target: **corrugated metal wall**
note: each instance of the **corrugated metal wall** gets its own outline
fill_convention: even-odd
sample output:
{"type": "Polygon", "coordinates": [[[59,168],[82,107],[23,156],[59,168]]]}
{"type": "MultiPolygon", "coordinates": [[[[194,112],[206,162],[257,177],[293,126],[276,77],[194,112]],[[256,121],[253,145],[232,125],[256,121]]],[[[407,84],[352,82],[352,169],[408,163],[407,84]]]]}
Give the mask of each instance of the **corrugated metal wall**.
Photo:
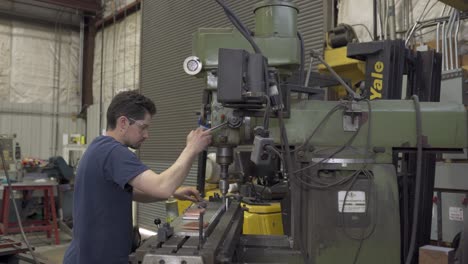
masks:
{"type": "Polygon", "coordinates": [[[3,102],[0,106],[0,134],[17,134],[16,140],[20,144],[23,156],[46,159],[54,155],[62,155],[62,133],[72,134],[79,133],[84,134],[85,128],[85,124],[84,120],[76,118],[78,107],[62,106],[58,118],[58,133],[56,136],[56,125],[54,115],[52,110],[52,105],[46,104],[27,104],[7,103],[3,102]],[[57,152],[55,152],[55,144],[58,143],[57,148],[57,152]]]}
{"type": "MultiPolygon", "coordinates": [[[[175,160],[185,145],[185,138],[189,131],[197,126],[197,118],[195,113],[201,107],[201,97],[204,84],[203,79],[199,79],[186,75],[182,68],[182,61],[191,54],[192,35],[198,27],[231,27],[221,8],[213,1],[143,1],[141,69],[141,92],[155,101],[158,111],[154,119],[150,137],[140,150],[140,156],[143,162],[157,172],[167,169],[175,160]]],[[[322,48],[323,34],[323,9],[322,0],[294,1],[300,7],[299,22],[299,29],[304,37],[306,50],[322,48]]],[[[138,222],[140,226],[147,228],[154,229],[153,219],[157,217],[164,219],[165,212],[163,203],[138,204],[138,222]]],[[[258,1],[232,1],[225,1],[249,28],[253,29],[254,19],[252,5],[258,1]]],[[[194,166],[185,184],[195,186],[196,166],[194,166]]]]}

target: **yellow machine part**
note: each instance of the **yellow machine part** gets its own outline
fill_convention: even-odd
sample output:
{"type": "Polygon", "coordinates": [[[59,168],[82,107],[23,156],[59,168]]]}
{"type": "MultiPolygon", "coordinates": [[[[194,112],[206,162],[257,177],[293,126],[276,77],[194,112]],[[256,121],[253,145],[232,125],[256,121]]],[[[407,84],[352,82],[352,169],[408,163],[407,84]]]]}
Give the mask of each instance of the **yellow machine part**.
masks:
{"type": "MultiPolygon", "coordinates": [[[[267,205],[251,205],[243,203],[240,205],[247,209],[244,214],[243,234],[260,235],[284,235],[283,227],[281,209],[280,203],[271,203],[267,205]]],[[[179,215],[182,215],[183,211],[189,206],[190,206],[191,202],[183,201],[179,201],[179,215]]],[[[211,189],[206,191],[206,197],[214,196],[215,192],[221,195],[219,189],[213,189],[209,188],[211,189]]]]}
{"type": "MultiPolygon", "coordinates": [[[[365,80],[365,63],[361,61],[353,59],[347,57],[347,47],[343,47],[337,48],[326,47],[324,51],[324,60],[342,77],[346,79],[350,79],[353,86],[360,81],[365,80]]],[[[346,95],[346,91],[344,87],[338,86],[333,88],[335,92],[330,99],[334,99],[334,100],[342,98],[346,95]]],[[[318,68],[319,72],[324,73],[328,73],[328,70],[325,65],[319,63],[318,68]]]]}
{"type": "MultiPolygon", "coordinates": [[[[217,184],[211,184],[207,183],[205,187],[206,193],[206,197],[213,196],[215,192],[219,194],[221,194],[217,188],[217,184]]],[[[187,201],[177,200],[178,204],[178,212],[179,216],[183,214],[183,213],[192,203],[191,201],[187,201]]]]}
{"type": "Polygon", "coordinates": [[[280,203],[271,203],[267,205],[251,205],[243,203],[242,204],[243,207],[249,209],[244,212],[243,234],[254,235],[284,235],[283,227],[281,209],[280,203]]]}
{"type": "MultiPolygon", "coordinates": [[[[283,227],[281,209],[280,202],[276,203],[270,203],[267,205],[251,205],[244,203],[240,205],[247,209],[244,213],[243,234],[256,235],[284,235],[283,227]]],[[[183,213],[192,203],[191,201],[184,201],[178,200],[178,212],[180,217],[183,213]]],[[[209,188],[212,190],[206,191],[206,197],[214,196],[215,193],[221,194],[218,189],[213,189],[209,188]]]]}

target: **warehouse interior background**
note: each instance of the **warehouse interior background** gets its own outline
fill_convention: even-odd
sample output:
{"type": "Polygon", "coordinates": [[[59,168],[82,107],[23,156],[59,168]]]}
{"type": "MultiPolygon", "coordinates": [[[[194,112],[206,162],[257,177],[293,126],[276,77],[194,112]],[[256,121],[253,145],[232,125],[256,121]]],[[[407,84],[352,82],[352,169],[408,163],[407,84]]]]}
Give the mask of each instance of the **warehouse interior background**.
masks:
{"type": "MultiPolygon", "coordinates": [[[[181,64],[192,52],[192,34],[198,28],[233,27],[215,1],[101,0],[1,0],[0,7],[0,136],[20,146],[20,156],[15,157],[14,166],[9,167],[10,175],[19,180],[29,174],[39,173],[35,168],[42,166],[52,157],[64,156],[69,165],[76,168],[80,158],[89,143],[106,130],[106,110],[113,96],[122,91],[137,90],[154,100],[158,111],[150,131],[150,137],[137,153],[142,161],[156,172],[161,172],[170,166],[184,147],[186,134],[198,125],[196,112],[200,110],[204,79],[186,75],[181,64]],[[27,173],[22,167],[31,167],[27,173]]],[[[387,23],[391,23],[386,15],[388,3],[395,2],[395,36],[408,41],[412,47],[436,49],[440,25],[416,28],[417,22],[453,15],[452,31],[454,46],[450,51],[450,63],[442,69],[442,74],[457,69],[468,70],[468,8],[462,11],[446,3],[451,1],[423,0],[293,0],[299,9],[298,29],[303,35],[307,67],[311,61],[309,52],[313,49],[323,54],[326,32],[341,24],[349,24],[354,30],[360,43],[388,39],[387,23]],[[373,4],[378,3],[377,27],[374,28],[373,4]]],[[[147,204],[134,204],[134,222],[145,231],[155,232],[154,218],[165,218],[165,202],[147,204]]],[[[468,161],[466,154],[442,157],[438,173],[466,173],[468,161]],[[446,168],[445,162],[453,163],[455,167],[446,168]]],[[[225,1],[249,28],[254,28],[253,4],[258,1],[225,1]]],[[[448,227],[447,241],[462,228],[464,222],[458,220],[448,227]]],[[[196,161],[184,185],[196,186],[197,163],[196,161]]],[[[468,201],[468,185],[465,190],[456,194],[456,200],[468,201]]],[[[467,103],[458,96],[447,96],[448,102],[467,103]]],[[[43,243],[53,245],[53,238],[42,238],[43,243]]],[[[69,237],[64,233],[61,244],[69,243],[69,237]]],[[[466,203],[451,207],[463,208],[467,212],[466,203]]],[[[310,65],[316,70],[319,62],[315,60],[310,65]]],[[[48,256],[51,264],[59,257],[48,256]]],[[[466,1],[461,1],[460,7],[466,8],[466,1]]],[[[71,209],[62,208],[70,214],[71,209]]]]}

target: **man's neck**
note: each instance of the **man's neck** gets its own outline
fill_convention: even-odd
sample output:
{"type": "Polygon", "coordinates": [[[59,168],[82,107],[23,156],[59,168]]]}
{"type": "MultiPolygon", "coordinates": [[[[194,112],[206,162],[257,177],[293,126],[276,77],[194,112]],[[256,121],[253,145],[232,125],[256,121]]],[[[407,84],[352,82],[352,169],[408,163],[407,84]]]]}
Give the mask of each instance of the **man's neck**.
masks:
{"type": "Polygon", "coordinates": [[[106,130],[106,136],[109,136],[113,138],[117,141],[125,145],[125,143],[124,143],[122,135],[121,135],[115,130],[106,130]]]}

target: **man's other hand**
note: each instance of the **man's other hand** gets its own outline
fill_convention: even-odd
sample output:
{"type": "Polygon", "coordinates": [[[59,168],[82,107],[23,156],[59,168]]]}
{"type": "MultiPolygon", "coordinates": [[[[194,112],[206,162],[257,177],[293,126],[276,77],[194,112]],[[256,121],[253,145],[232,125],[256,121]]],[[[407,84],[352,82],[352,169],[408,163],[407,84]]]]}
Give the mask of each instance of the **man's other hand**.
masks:
{"type": "Polygon", "coordinates": [[[198,128],[198,129],[191,131],[187,137],[187,148],[197,154],[199,153],[208,147],[211,142],[212,136],[211,137],[211,132],[209,130],[205,130],[201,128],[198,128]]]}
{"type": "Polygon", "coordinates": [[[176,199],[183,200],[188,200],[194,202],[198,202],[203,200],[200,194],[196,188],[192,187],[180,187],[175,191],[173,195],[176,199]]]}

